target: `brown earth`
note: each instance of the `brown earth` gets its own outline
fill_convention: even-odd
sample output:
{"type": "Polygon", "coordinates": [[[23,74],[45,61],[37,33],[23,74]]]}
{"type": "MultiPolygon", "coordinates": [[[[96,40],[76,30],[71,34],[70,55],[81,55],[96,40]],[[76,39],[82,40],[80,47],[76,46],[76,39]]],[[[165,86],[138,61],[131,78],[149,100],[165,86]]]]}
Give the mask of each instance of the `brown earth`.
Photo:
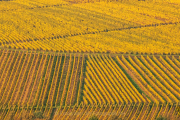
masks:
{"type": "Polygon", "coordinates": [[[7,63],[6,61],[5,69],[3,71],[2,75],[0,79],[1,83],[0,93],[0,97],[1,99],[4,93],[4,91],[8,82],[6,79],[9,75],[10,73],[10,69],[13,64],[15,60],[15,55],[17,54],[11,54],[9,57],[7,63]]]}
{"type": "Polygon", "coordinates": [[[50,106],[52,101],[54,101],[54,93],[56,89],[57,80],[60,67],[61,64],[59,59],[63,59],[58,57],[55,68],[53,75],[51,86],[49,93],[48,97],[47,106],[50,106]]]}
{"type": "MultiPolygon", "coordinates": [[[[77,71],[77,74],[76,78],[77,78],[75,82],[74,90],[72,96],[71,105],[72,105],[75,103],[75,99],[77,99],[75,96],[79,97],[77,96],[78,92],[80,91],[77,91],[78,88],[77,85],[79,81],[79,88],[80,86],[80,75],[82,74],[82,75],[81,80],[82,82],[84,79],[83,73],[82,73],[81,72],[81,67],[83,67],[82,62],[84,63],[84,59],[83,61],[82,57],[80,57],[79,64],[77,71]],[[75,92],[76,90],[77,92],[77,93],[75,92]]],[[[81,89],[80,90],[81,92],[81,89]]]]}
{"type": "MultiPolygon", "coordinates": [[[[141,84],[140,84],[137,82],[135,81],[139,81],[140,80],[140,76],[135,73],[131,68],[132,67],[129,67],[124,61],[124,64],[125,65],[120,64],[126,71],[134,80],[142,90],[145,88],[143,87],[147,87],[145,85],[141,84]],[[126,70],[124,66],[124,65],[129,69],[126,70]]],[[[146,91],[144,91],[146,95],[150,96],[148,90],[146,91]]],[[[143,96],[146,101],[147,98],[143,96]]],[[[121,62],[123,62],[122,60],[121,62]]],[[[151,92],[151,94],[152,94],[152,93],[151,92]]]]}
{"type": "Polygon", "coordinates": [[[11,70],[10,75],[11,76],[7,77],[7,81],[10,81],[7,83],[9,83],[6,87],[6,89],[4,93],[4,100],[3,100],[5,105],[6,104],[9,102],[9,97],[11,97],[11,92],[13,92],[14,88],[15,84],[16,86],[16,81],[15,77],[17,76],[18,72],[17,72],[22,60],[21,56],[25,55],[21,53],[23,52],[19,53],[15,61],[12,71],[11,70]]]}
{"type": "Polygon", "coordinates": [[[17,102],[17,98],[19,101],[19,96],[20,98],[19,93],[18,91],[20,91],[21,86],[20,86],[23,81],[23,80],[20,79],[23,75],[26,68],[27,65],[28,67],[28,64],[27,63],[30,58],[29,59],[30,56],[26,54],[26,57],[22,64],[21,70],[20,71],[17,77],[17,81],[16,86],[14,89],[14,95],[13,93],[10,102],[11,100],[13,104],[16,104],[17,102]]]}
{"type": "MultiPolygon", "coordinates": [[[[64,82],[64,77],[66,74],[68,67],[67,67],[69,63],[69,59],[67,57],[66,59],[64,58],[63,64],[64,68],[63,67],[61,73],[60,77],[61,75],[60,80],[58,87],[58,92],[57,93],[55,105],[57,105],[58,104],[59,106],[61,98],[63,90],[64,82]]],[[[59,77],[59,76],[58,75],[58,77],[59,77]]]]}
{"type": "MultiPolygon", "coordinates": [[[[72,67],[72,64],[71,64],[73,60],[72,56],[71,59],[69,58],[69,61],[68,61],[69,63],[68,63],[67,71],[66,71],[68,73],[64,74],[63,78],[66,78],[62,80],[66,83],[64,85],[63,87],[64,87],[63,91],[62,91],[62,97],[61,97],[60,106],[63,105],[63,102],[64,102],[66,96],[66,90],[68,87],[70,85],[68,84],[68,80],[70,75],[70,72],[71,72],[71,67],[72,67]],[[71,60],[71,61],[70,61],[71,60]],[[69,70],[69,71],[68,71],[69,70]]],[[[66,69],[66,66],[65,66],[66,69]]]]}
{"type": "Polygon", "coordinates": [[[31,92],[31,95],[28,102],[30,106],[33,105],[33,101],[35,103],[38,101],[34,101],[36,96],[36,93],[38,96],[40,91],[36,91],[38,90],[38,86],[41,84],[40,81],[41,78],[44,71],[44,68],[47,61],[45,61],[45,57],[47,56],[43,55],[42,54],[41,63],[39,65],[37,73],[36,71],[36,76],[34,85],[31,92]]]}
{"type": "Polygon", "coordinates": [[[49,82],[48,79],[49,81],[48,77],[49,78],[51,73],[52,67],[54,60],[53,58],[55,57],[51,57],[49,60],[49,61],[45,75],[43,86],[41,92],[41,94],[39,98],[38,105],[42,105],[44,101],[43,102],[45,95],[46,97],[46,91],[47,93],[46,89],[46,85],[47,86],[49,82]]]}
{"type": "Polygon", "coordinates": [[[75,61],[73,59],[74,63],[73,61],[74,67],[75,68],[72,68],[71,72],[72,70],[70,77],[71,75],[70,80],[70,81],[67,93],[66,100],[65,104],[68,105],[70,105],[71,98],[73,91],[72,91],[74,86],[74,82],[76,81],[75,75],[77,70],[78,65],[77,61],[78,63],[78,59],[76,56],[75,61]]]}
{"type": "MultiPolygon", "coordinates": [[[[28,93],[28,85],[32,84],[31,83],[31,81],[30,77],[35,75],[33,73],[33,69],[35,66],[36,60],[38,59],[37,56],[37,54],[34,59],[34,62],[33,60],[30,68],[28,72],[27,78],[25,83],[24,88],[22,91],[21,98],[20,97],[20,102],[22,106],[26,103],[28,102],[23,100],[25,100],[28,93]]],[[[24,77],[23,79],[25,79],[24,77]]]]}

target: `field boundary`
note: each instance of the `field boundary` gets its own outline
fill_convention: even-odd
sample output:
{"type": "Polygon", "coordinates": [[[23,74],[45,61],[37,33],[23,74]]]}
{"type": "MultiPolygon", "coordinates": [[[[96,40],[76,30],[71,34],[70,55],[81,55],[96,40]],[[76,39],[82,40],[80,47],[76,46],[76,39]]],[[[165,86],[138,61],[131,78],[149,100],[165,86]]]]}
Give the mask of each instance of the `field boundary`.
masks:
{"type": "Polygon", "coordinates": [[[63,57],[66,53],[67,56],[76,54],[77,55],[85,55],[85,57],[88,55],[111,55],[112,57],[115,56],[139,56],[143,55],[141,56],[180,56],[180,53],[170,53],[166,54],[164,53],[160,54],[156,53],[152,54],[154,53],[142,53],[134,52],[134,53],[132,52],[128,53],[130,52],[123,53],[125,52],[117,53],[112,53],[106,52],[108,53],[93,52],[95,53],[91,52],[67,52],[69,51],[65,52],[56,51],[50,51],[36,50],[20,49],[8,48],[0,47],[0,50],[9,50],[8,52],[6,51],[4,52],[6,53],[10,53],[11,51],[16,52],[14,51],[28,52],[26,53],[31,54],[32,51],[32,54],[36,54],[40,53],[41,54],[46,54],[44,55],[48,54],[54,56],[52,55],[57,55],[62,54],[63,57]]]}
{"type": "MultiPolygon", "coordinates": [[[[58,109],[61,108],[69,107],[67,108],[71,107],[70,108],[77,107],[81,106],[79,107],[82,108],[84,107],[84,105],[74,105],[69,106],[65,105],[63,106],[54,106],[50,107],[42,106],[27,106],[29,107],[25,106],[21,106],[23,107],[17,106],[13,106],[15,107],[11,106],[7,107],[7,106],[5,107],[1,107],[0,110],[8,110],[23,109],[29,109],[29,110],[33,108],[35,109],[38,108],[45,108],[49,109],[54,108],[52,109],[56,108],[58,109]]],[[[135,104],[130,103],[128,104],[122,104],[124,105],[120,104],[106,104],[98,105],[100,104],[94,105],[99,107],[100,107],[100,108],[104,106],[109,106],[110,108],[111,105],[116,106],[135,106],[139,104],[137,103],[133,103],[135,104]]],[[[170,104],[168,105],[175,106],[180,106],[180,104],[178,103],[173,103],[169,104],[170,103],[162,104],[164,103],[160,103],[156,105],[162,106],[160,105],[165,105],[170,104]]],[[[155,104],[157,103],[152,102],[148,105],[151,105],[155,104]]],[[[92,105],[89,106],[90,108],[94,106],[92,105]]],[[[89,103],[88,105],[85,105],[87,107],[88,107],[89,103]]],[[[146,104],[147,106],[148,104],[149,103],[146,104]]]]}
{"type": "MultiPolygon", "coordinates": [[[[163,23],[150,24],[137,26],[131,27],[121,28],[111,29],[107,29],[100,31],[95,31],[83,33],[77,33],[69,35],[70,34],[66,35],[60,36],[62,35],[56,36],[52,36],[48,38],[44,38],[38,39],[37,38],[33,39],[28,39],[21,41],[6,42],[0,43],[0,45],[5,44],[3,45],[8,45],[12,43],[22,43],[31,41],[35,41],[49,39],[53,39],[64,38],[78,36],[82,35],[91,34],[101,33],[108,32],[119,31],[126,30],[135,29],[147,27],[151,27],[162,26],[168,25],[179,24],[180,22],[180,21],[176,22],[171,22],[165,23],[161,22],[163,23]]],[[[3,48],[5,47],[0,47],[0,49],[3,48]]]]}
{"type": "MultiPolygon", "coordinates": [[[[26,9],[31,9],[42,8],[55,7],[61,6],[64,5],[70,5],[68,4],[56,4],[54,5],[45,5],[41,6],[31,7],[23,8],[26,9]]],[[[0,11],[5,12],[11,11],[24,10],[21,8],[17,9],[12,9],[4,10],[0,10],[0,11]]]]}

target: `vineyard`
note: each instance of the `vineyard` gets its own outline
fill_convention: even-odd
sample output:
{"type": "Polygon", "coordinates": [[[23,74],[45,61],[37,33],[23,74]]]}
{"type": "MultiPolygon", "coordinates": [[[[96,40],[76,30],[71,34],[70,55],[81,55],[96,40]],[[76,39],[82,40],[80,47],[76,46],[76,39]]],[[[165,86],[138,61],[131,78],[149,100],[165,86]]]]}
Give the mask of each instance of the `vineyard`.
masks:
{"type": "Polygon", "coordinates": [[[144,119],[155,118],[161,115],[165,115],[174,119],[179,116],[176,110],[180,99],[180,56],[171,56],[138,55],[134,56],[130,55],[113,56],[109,55],[69,54],[54,54],[5,50],[1,50],[0,55],[1,66],[0,83],[1,85],[0,90],[1,118],[7,120],[13,113],[14,119],[19,119],[26,113],[30,114],[36,111],[43,111],[44,116],[49,119],[57,119],[62,117],[64,119],[87,119],[91,114],[95,114],[101,119],[110,119],[115,115],[120,118],[129,119],[144,119]]]}
{"type": "Polygon", "coordinates": [[[28,0],[25,2],[22,0],[14,0],[16,1],[5,2],[5,1],[0,4],[0,10],[2,14],[0,17],[0,47],[3,48],[35,50],[66,52],[81,52],[108,53],[106,52],[115,53],[137,53],[158,53],[156,54],[180,53],[179,41],[180,37],[179,38],[180,25],[180,13],[178,4],[171,4],[167,2],[141,2],[143,1],[135,2],[126,1],[122,2],[101,2],[77,4],[73,4],[70,2],[56,0],[52,0],[48,3],[49,0],[39,0],[39,2],[35,2],[35,0],[28,0]]]}
{"type": "Polygon", "coordinates": [[[0,120],[87,120],[93,116],[101,120],[155,120],[159,118],[167,118],[167,120],[180,120],[180,18],[180,2],[177,0],[0,0],[0,120]]]}

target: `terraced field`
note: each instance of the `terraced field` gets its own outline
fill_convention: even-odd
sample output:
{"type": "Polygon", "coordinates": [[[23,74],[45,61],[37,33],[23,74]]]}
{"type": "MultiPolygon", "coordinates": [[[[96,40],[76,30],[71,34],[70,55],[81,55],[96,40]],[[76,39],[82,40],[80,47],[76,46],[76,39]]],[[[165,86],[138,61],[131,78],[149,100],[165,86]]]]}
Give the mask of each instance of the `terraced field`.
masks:
{"type": "Polygon", "coordinates": [[[87,120],[94,115],[100,120],[154,120],[162,116],[171,120],[180,120],[180,115],[180,31],[180,2],[177,0],[148,0],[144,1],[132,0],[122,0],[118,1],[112,0],[107,1],[79,0],[13,0],[11,1],[0,1],[0,101],[0,120],[87,120]]]}

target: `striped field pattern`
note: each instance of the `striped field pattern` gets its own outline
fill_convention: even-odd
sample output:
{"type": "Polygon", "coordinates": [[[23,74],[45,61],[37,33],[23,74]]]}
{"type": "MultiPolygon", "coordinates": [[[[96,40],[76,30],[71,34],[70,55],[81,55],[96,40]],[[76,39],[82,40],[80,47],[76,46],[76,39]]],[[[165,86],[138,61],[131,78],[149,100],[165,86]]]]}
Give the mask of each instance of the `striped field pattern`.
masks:
{"type": "Polygon", "coordinates": [[[20,119],[25,114],[30,114],[38,111],[42,111],[44,116],[50,119],[88,119],[93,114],[97,115],[101,119],[110,119],[114,117],[117,117],[125,119],[153,119],[159,116],[164,116],[176,118],[178,114],[176,110],[179,104],[180,82],[179,80],[180,76],[180,57],[176,55],[167,55],[163,56],[159,55],[113,55],[104,54],[104,55],[99,54],[95,55],[91,54],[87,54],[43,53],[23,51],[1,50],[0,53],[0,72],[0,99],[0,113],[1,119],[9,119],[9,117],[13,115],[15,119],[20,119]]]}

